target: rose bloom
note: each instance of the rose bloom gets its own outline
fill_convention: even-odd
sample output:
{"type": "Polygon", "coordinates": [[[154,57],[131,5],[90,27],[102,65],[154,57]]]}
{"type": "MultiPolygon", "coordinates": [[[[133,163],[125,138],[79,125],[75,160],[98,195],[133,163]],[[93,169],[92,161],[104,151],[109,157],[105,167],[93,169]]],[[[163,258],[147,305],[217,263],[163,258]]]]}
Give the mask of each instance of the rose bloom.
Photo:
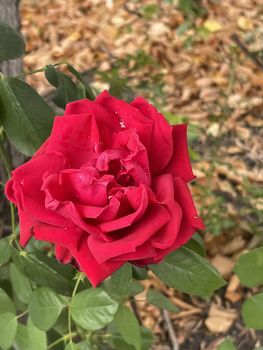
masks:
{"type": "Polygon", "coordinates": [[[105,90],[93,101],[85,99],[69,103],[66,107],[64,116],[55,117],[51,135],[30,160],[13,171],[12,177],[6,185],[6,196],[17,206],[20,222],[20,244],[24,247],[32,236],[37,240],[53,242],[57,259],[64,263],[72,263],[85,273],[93,286],[97,285],[128,261],[138,266],[159,263],[169,253],[186,243],[198,228],[203,228],[202,220],[198,216],[187,183],[194,178],[189,159],[185,124],[170,126],[163,116],[150,104],[140,96],[129,104],[113,97],[105,90]]]}

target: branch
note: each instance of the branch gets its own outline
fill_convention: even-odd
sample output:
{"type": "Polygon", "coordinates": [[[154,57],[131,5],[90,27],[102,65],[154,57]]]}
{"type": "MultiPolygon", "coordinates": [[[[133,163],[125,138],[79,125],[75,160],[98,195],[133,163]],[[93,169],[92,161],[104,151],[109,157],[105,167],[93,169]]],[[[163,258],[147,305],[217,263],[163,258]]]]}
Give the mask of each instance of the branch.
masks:
{"type": "Polygon", "coordinates": [[[232,40],[247,57],[252,60],[259,69],[263,70],[263,62],[261,62],[257,56],[248,50],[248,49],[241,41],[237,34],[236,35],[235,33],[231,35],[231,38],[232,40]]]}
{"type": "Polygon", "coordinates": [[[170,318],[169,314],[167,310],[163,310],[163,317],[166,324],[170,340],[172,344],[172,350],[179,350],[179,346],[175,332],[170,318]]]}

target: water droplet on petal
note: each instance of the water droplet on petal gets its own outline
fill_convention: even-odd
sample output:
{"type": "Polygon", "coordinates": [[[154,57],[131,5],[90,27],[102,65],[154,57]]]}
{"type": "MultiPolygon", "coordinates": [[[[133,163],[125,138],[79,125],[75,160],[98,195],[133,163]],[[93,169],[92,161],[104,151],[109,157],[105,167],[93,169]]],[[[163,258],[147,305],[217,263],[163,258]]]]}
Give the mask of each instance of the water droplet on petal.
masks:
{"type": "Polygon", "coordinates": [[[23,178],[20,182],[21,185],[24,185],[24,180],[23,178]]]}
{"type": "Polygon", "coordinates": [[[113,195],[109,195],[108,197],[108,201],[109,200],[113,198],[113,195]]]}
{"type": "Polygon", "coordinates": [[[68,230],[68,227],[64,227],[64,230],[68,230]]]}
{"type": "Polygon", "coordinates": [[[126,126],[123,120],[124,119],[121,119],[119,120],[120,126],[122,129],[126,128],[126,126]]]}

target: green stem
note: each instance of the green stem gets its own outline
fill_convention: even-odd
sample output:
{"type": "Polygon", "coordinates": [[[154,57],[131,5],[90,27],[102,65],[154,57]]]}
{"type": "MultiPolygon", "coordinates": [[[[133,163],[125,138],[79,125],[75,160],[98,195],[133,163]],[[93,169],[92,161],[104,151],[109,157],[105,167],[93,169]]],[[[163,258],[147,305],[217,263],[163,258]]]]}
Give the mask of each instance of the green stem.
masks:
{"type": "MultiPolygon", "coordinates": [[[[76,282],[71,296],[71,300],[75,295],[77,291],[78,287],[80,283],[83,278],[83,273],[79,272],[78,271],[78,276],[76,282]]],[[[71,335],[70,340],[71,345],[72,343],[72,333],[71,316],[71,310],[70,305],[69,303],[68,312],[68,327],[69,335],[71,335]]]]}
{"type": "MultiPolygon", "coordinates": [[[[29,72],[25,72],[20,75],[14,77],[19,78],[23,78],[25,76],[34,74],[38,73],[43,72],[47,69],[47,66],[41,68],[34,70],[33,70],[29,72]]],[[[63,60],[57,63],[51,65],[54,67],[54,68],[59,66],[63,64],[67,64],[68,62],[65,60],[63,60]]]]}
{"type": "Polygon", "coordinates": [[[67,341],[67,340],[72,338],[70,337],[75,337],[73,336],[77,335],[77,333],[72,333],[65,335],[62,337],[58,339],[52,343],[47,347],[47,349],[51,349],[52,348],[63,341],[67,341]]]}
{"type": "Polygon", "coordinates": [[[28,310],[26,311],[25,311],[20,314],[16,316],[16,319],[18,319],[22,317],[27,314],[28,314],[28,310]]]}
{"type": "Polygon", "coordinates": [[[2,133],[0,130],[0,138],[1,136],[0,145],[0,158],[2,159],[5,171],[8,177],[8,179],[11,175],[11,163],[5,148],[3,144],[2,133]]]}

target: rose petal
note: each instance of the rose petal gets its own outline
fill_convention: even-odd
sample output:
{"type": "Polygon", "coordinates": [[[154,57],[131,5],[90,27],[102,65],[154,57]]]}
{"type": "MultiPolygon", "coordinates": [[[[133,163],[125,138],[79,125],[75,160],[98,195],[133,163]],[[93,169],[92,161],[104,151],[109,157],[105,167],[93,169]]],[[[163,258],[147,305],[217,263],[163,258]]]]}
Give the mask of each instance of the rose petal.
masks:
{"type": "Polygon", "coordinates": [[[124,228],[131,225],[133,223],[141,218],[144,214],[147,208],[148,204],[148,194],[147,190],[145,186],[141,185],[140,187],[136,188],[136,190],[132,190],[127,193],[128,199],[131,201],[136,201],[138,204],[138,199],[140,200],[140,204],[139,204],[137,209],[132,213],[112,221],[104,222],[97,226],[104,232],[110,232],[124,228]]]}
{"type": "Polygon", "coordinates": [[[43,224],[38,222],[34,225],[33,230],[34,238],[38,240],[45,241],[60,245],[69,249],[77,249],[80,240],[83,234],[86,235],[80,228],[76,227],[59,227],[52,225],[43,224]]]}
{"type": "Polygon", "coordinates": [[[145,117],[138,109],[129,104],[110,95],[108,91],[104,91],[99,95],[98,95],[96,99],[96,103],[102,106],[111,112],[115,114],[115,117],[119,124],[119,130],[129,129],[134,128],[136,129],[139,136],[140,140],[145,146],[148,150],[151,145],[151,135],[152,131],[153,123],[150,119],[145,117]]]}
{"type": "Polygon", "coordinates": [[[82,115],[74,115],[66,118],[62,117],[55,117],[55,118],[47,149],[47,152],[61,152],[66,158],[69,161],[72,168],[80,168],[84,163],[88,162],[92,167],[96,159],[96,148],[100,141],[100,136],[94,115],[84,114],[82,115]]]}
{"type": "Polygon", "coordinates": [[[32,159],[28,162],[22,165],[13,171],[13,178],[6,188],[6,195],[16,204],[26,213],[37,221],[41,221],[45,223],[52,224],[63,227],[67,225],[68,220],[59,215],[59,214],[45,208],[45,193],[41,190],[42,182],[42,177],[44,172],[55,173],[65,166],[65,162],[64,158],[61,154],[55,153],[48,155],[43,155],[32,159]],[[14,191],[11,190],[11,183],[14,191]]]}
{"type": "Polygon", "coordinates": [[[158,205],[154,205],[148,208],[147,212],[142,219],[135,224],[128,228],[124,230],[122,237],[118,235],[115,240],[110,242],[106,242],[100,239],[99,235],[90,235],[88,239],[88,245],[96,260],[100,263],[106,262],[106,261],[124,254],[128,253],[135,252],[137,247],[143,244],[171,219],[171,216],[164,206],[158,205]]]}
{"type": "Polygon", "coordinates": [[[81,271],[83,271],[87,276],[94,288],[101,282],[122,266],[126,262],[122,261],[108,261],[104,263],[98,263],[95,259],[88,246],[86,239],[83,239],[80,245],[79,249],[75,250],[75,249],[71,250],[72,255],[73,255],[80,267],[81,271]]]}
{"type": "Polygon", "coordinates": [[[147,147],[148,151],[151,173],[154,174],[160,173],[163,170],[170,160],[173,154],[172,128],[161,113],[158,112],[154,107],[141,97],[137,97],[131,104],[131,106],[137,108],[147,119],[152,121],[153,125],[152,129],[151,136],[150,146],[147,147]]]}
{"type": "Polygon", "coordinates": [[[62,246],[58,245],[56,245],[55,248],[56,259],[61,262],[65,264],[67,264],[71,262],[73,257],[72,256],[71,252],[66,248],[62,246]]]}
{"type": "Polygon", "coordinates": [[[173,127],[173,144],[174,142],[173,150],[173,154],[171,159],[169,163],[165,169],[164,172],[173,174],[173,176],[180,177],[185,181],[188,182],[194,179],[195,177],[193,174],[190,160],[188,151],[187,138],[187,124],[180,124],[182,125],[177,125],[173,127]]]}

